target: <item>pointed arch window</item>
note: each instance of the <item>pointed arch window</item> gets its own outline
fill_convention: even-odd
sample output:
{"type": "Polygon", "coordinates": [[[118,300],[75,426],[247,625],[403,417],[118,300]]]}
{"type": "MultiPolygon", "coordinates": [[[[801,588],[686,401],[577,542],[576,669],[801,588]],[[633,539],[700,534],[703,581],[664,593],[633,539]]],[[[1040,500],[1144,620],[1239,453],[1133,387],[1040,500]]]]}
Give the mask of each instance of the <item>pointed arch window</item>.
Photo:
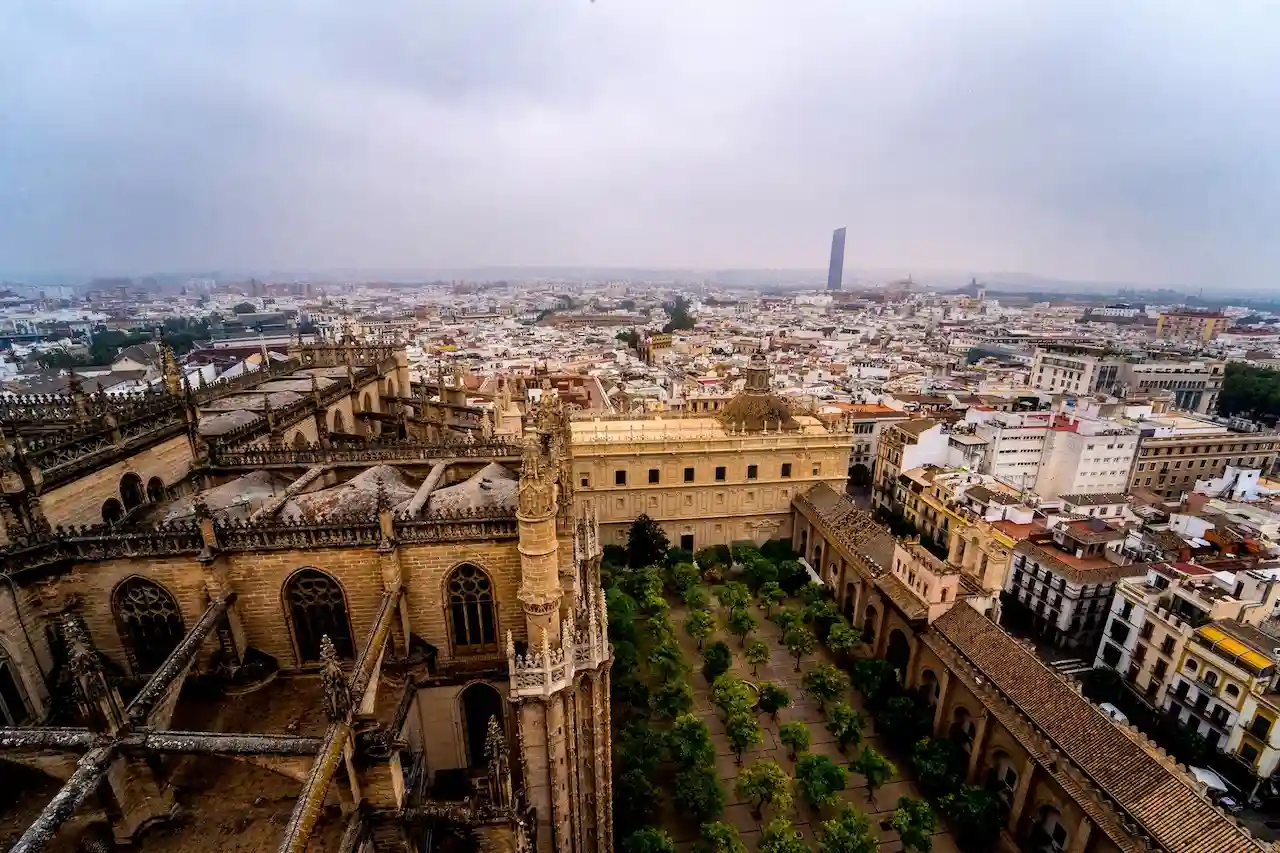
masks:
{"type": "Polygon", "coordinates": [[[180,610],[171,594],[157,583],[140,577],[132,577],[121,583],[116,589],[113,599],[113,610],[121,639],[131,666],[136,675],[148,675],[154,673],[178,645],[186,634],[180,610]]]}
{"type": "Polygon", "coordinates": [[[493,586],[489,576],[480,568],[469,563],[465,563],[455,568],[447,582],[449,617],[452,645],[455,653],[475,653],[497,650],[497,630],[494,606],[493,586]]]}
{"type": "Polygon", "coordinates": [[[296,572],[287,583],[284,596],[294,635],[301,664],[315,663],[321,660],[320,650],[322,637],[328,635],[339,657],[349,659],[354,657],[352,634],[343,590],[334,579],[319,570],[307,568],[296,572]]]}
{"type": "Polygon", "coordinates": [[[30,710],[17,667],[2,646],[0,646],[0,724],[11,726],[20,725],[30,718],[30,710]]]}

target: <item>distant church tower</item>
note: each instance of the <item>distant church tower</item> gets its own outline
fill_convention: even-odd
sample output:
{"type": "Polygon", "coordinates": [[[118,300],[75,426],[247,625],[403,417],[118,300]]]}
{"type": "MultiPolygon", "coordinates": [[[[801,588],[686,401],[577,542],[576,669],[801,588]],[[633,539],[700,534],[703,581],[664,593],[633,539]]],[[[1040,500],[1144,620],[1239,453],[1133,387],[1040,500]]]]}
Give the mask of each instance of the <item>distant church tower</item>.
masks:
{"type": "Polygon", "coordinates": [[[572,519],[569,417],[555,391],[546,388],[534,413],[532,429],[526,434],[519,488],[518,522],[521,581],[519,592],[529,638],[528,654],[517,655],[510,632],[507,641],[511,677],[510,700],[516,707],[525,799],[537,812],[537,850],[559,853],[610,853],[612,848],[611,731],[609,702],[611,653],[608,645],[605,600],[599,577],[601,550],[595,516],[572,519]],[[572,549],[560,547],[568,539],[572,549]]]}

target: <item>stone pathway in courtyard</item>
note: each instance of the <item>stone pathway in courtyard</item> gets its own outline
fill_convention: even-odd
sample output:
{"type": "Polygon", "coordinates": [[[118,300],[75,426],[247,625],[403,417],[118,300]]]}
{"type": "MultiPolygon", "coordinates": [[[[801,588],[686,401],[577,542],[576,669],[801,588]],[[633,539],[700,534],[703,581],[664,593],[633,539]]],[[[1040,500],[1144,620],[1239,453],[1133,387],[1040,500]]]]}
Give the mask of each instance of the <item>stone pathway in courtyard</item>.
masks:
{"type": "MultiPolygon", "coordinates": [[[[721,820],[737,828],[750,853],[756,853],[763,824],[776,817],[788,817],[806,842],[815,852],[822,821],[833,817],[846,801],[870,817],[880,838],[879,853],[894,853],[903,849],[895,831],[881,822],[889,820],[900,796],[921,797],[918,787],[899,772],[870,799],[864,778],[849,770],[849,783],[838,805],[815,813],[795,792],[793,807],[782,815],[766,809],[763,822],[754,819],[749,804],[739,798],[734,787],[739,770],[725,736],[724,723],[709,697],[710,686],[701,674],[701,656],[695,640],[683,632],[683,622],[689,610],[680,602],[672,601],[671,618],[691,669],[689,677],[694,691],[694,713],[706,723],[717,753],[716,766],[726,792],[726,807],[721,820]]],[[[852,747],[846,755],[839,752],[834,737],[826,730],[824,714],[803,692],[800,683],[803,673],[818,663],[834,661],[824,646],[801,658],[801,672],[795,672],[795,659],[781,644],[779,627],[765,618],[763,610],[753,610],[759,626],[746,640],[762,639],[771,647],[772,659],[753,677],[737,638],[724,627],[725,612],[715,600],[711,607],[717,621],[717,632],[705,642],[723,641],[733,650],[734,660],[731,672],[750,682],[772,681],[786,686],[793,704],[779,712],[777,723],[764,713],[758,716],[763,732],[763,743],[744,752],[743,767],[759,759],[775,760],[793,777],[796,763],[789,760],[787,748],[778,742],[778,726],[796,720],[805,722],[813,739],[809,752],[830,756],[848,771],[848,764],[861,747],[852,747]]],[[[698,826],[678,815],[679,805],[666,800],[661,823],[675,841],[678,853],[689,853],[698,839],[698,826]]],[[[868,719],[863,741],[899,764],[896,758],[883,749],[871,718],[863,708],[861,696],[851,688],[847,701],[868,719]]],[[[959,853],[953,838],[945,831],[933,836],[933,853],[959,853]]],[[[797,606],[792,598],[785,605],[797,606]]]]}

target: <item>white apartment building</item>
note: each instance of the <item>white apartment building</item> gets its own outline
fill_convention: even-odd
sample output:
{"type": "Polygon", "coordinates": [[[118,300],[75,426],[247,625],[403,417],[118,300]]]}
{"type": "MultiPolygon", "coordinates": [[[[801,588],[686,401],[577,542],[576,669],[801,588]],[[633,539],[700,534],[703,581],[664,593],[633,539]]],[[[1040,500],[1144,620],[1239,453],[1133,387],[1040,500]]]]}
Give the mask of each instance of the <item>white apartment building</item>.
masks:
{"type": "Polygon", "coordinates": [[[1058,415],[1046,433],[1043,451],[1035,481],[1035,490],[1042,498],[1051,499],[1063,495],[1113,494],[1126,492],[1130,472],[1140,438],[1137,430],[1106,421],[1081,418],[1069,415],[1058,415]]]}
{"type": "Polygon", "coordinates": [[[1097,646],[1107,617],[1109,603],[1116,581],[1142,573],[1142,567],[1117,565],[1114,559],[1116,548],[1123,540],[1123,530],[1097,518],[1059,523],[1051,533],[1034,534],[1014,545],[1011,570],[1006,577],[1001,617],[1004,624],[1037,635],[1055,646],[1082,655],[1091,655],[1097,646]]]}
{"type": "Polygon", "coordinates": [[[1191,361],[1145,361],[1137,363],[1127,362],[1122,365],[1119,378],[1122,389],[1128,393],[1148,394],[1155,391],[1166,390],[1174,395],[1174,407],[1203,414],[1215,412],[1225,373],[1225,362],[1214,360],[1195,360],[1191,361]]]}
{"type": "Polygon", "coordinates": [[[1122,493],[1126,490],[1130,471],[1139,440],[1138,431],[1111,421],[1058,412],[1014,413],[970,410],[965,419],[975,425],[975,434],[985,442],[981,470],[1017,488],[1032,489],[1043,498],[1052,499],[1064,494],[1078,495],[1122,493]]]}
{"type": "Polygon", "coordinates": [[[1015,487],[1030,489],[1035,486],[1048,433],[1054,417],[1052,413],[971,412],[966,415],[966,420],[975,424],[974,433],[985,442],[981,470],[1015,487]]]}
{"type": "Polygon", "coordinates": [[[1216,360],[1150,360],[1134,361],[1087,348],[1065,347],[1038,348],[1033,358],[1029,381],[1032,388],[1053,393],[1083,396],[1101,392],[1122,395],[1170,391],[1174,407],[1203,414],[1216,410],[1226,364],[1216,360]]]}
{"type": "Polygon", "coordinates": [[[1053,393],[1079,395],[1083,396],[1110,389],[1118,379],[1121,361],[1113,357],[1103,357],[1100,350],[1095,352],[1085,349],[1069,347],[1055,347],[1050,349],[1037,348],[1033,358],[1029,381],[1032,388],[1053,393]]]}

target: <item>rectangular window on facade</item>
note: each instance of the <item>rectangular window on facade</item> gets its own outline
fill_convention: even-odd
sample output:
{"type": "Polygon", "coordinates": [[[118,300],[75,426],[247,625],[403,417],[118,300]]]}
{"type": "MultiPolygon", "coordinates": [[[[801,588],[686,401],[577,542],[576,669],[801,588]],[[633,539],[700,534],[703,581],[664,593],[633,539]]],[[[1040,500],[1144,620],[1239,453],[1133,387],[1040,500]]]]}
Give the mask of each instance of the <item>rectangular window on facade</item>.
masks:
{"type": "Polygon", "coordinates": [[[1157,660],[1153,670],[1153,676],[1157,679],[1162,679],[1167,671],[1167,662],[1163,660],[1157,660]]]}
{"type": "Polygon", "coordinates": [[[726,477],[726,468],[723,466],[719,466],[715,468],[715,480],[721,482],[725,481],[726,477]]]}
{"type": "Polygon", "coordinates": [[[648,484],[658,484],[660,481],[660,473],[659,469],[648,469],[648,484]]]}
{"type": "Polygon", "coordinates": [[[758,475],[758,466],[753,464],[747,466],[747,479],[752,480],[757,479],[758,475]]]}
{"type": "Polygon", "coordinates": [[[781,468],[781,477],[786,478],[792,477],[791,476],[792,467],[791,463],[782,463],[781,468]]]}
{"type": "Polygon", "coordinates": [[[695,478],[695,469],[691,467],[686,467],[683,472],[684,478],[684,482],[693,482],[695,478]]]}
{"type": "Polygon", "coordinates": [[[812,476],[819,476],[821,472],[821,463],[815,463],[812,467],[812,476]]]}
{"type": "Polygon", "coordinates": [[[680,538],[680,549],[691,552],[694,550],[694,536],[691,534],[682,534],[680,538]]]}
{"type": "Polygon", "coordinates": [[[580,478],[580,486],[583,488],[590,488],[590,480],[589,475],[583,474],[580,478]]]}
{"type": "Polygon", "coordinates": [[[617,470],[615,473],[615,485],[620,486],[625,486],[627,482],[627,472],[624,470],[617,470]]]}

